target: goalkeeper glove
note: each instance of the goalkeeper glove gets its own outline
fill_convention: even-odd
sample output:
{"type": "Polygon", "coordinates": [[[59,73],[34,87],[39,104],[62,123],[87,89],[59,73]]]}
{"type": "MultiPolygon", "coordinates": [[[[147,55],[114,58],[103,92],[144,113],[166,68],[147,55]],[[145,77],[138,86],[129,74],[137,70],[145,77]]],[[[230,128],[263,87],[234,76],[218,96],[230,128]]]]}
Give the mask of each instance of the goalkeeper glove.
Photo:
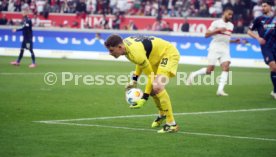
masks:
{"type": "Polygon", "coordinates": [[[131,109],[138,109],[143,107],[148,99],[149,95],[150,94],[144,93],[143,97],[139,100],[138,99],[135,103],[137,104],[130,106],[131,109]]]}
{"type": "Polygon", "coordinates": [[[133,109],[138,109],[143,107],[146,102],[146,100],[145,99],[141,99],[135,102],[137,104],[135,105],[131,105],[130,108],[133,109]]]}

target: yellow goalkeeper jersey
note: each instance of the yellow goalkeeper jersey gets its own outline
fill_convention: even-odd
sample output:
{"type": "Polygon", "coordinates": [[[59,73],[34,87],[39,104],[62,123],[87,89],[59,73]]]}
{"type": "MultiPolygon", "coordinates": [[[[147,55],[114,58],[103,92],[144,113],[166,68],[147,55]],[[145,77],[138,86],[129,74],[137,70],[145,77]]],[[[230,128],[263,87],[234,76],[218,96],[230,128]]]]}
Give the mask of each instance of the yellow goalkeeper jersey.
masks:
{"type": "Polygon", "coordinates": [[[167,69],[165,71],[171,72],[174,76],[175,75],[179,59],[179,53],[177,49],[169,42],[164,40],[163,39],[152,36],[144,37],[146,36],[132,36],[134,37],[129,37],[124,39],[123,41],[124,45],[126,48],[126,52],[125,56],[132,62],[136,64],[136,67],[135,74],[139,76],[143,71],[147,76],[149,78],[146,86],[145,93],[150,94],[150,93],[152,89],[152,82],[154,78],[153,76],[157,74],[159,69],[163,68],[167,69]]]}

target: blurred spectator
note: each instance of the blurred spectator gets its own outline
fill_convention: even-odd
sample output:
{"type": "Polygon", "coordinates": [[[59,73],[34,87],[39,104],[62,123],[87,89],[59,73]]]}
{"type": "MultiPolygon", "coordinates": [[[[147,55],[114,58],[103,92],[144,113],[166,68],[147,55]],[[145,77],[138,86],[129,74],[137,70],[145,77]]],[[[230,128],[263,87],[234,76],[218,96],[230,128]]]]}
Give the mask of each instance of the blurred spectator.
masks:
{"type": "Polygon", "coordinates": [[[153,1],[152,3],[151,12],[151,16],[157,16],[158,15],[158,11],[159,5],[157,1],[153,1]]]}
{"type": "Polygon", "coordinates": [[[37,14],[37,9],[35,0],[32,0],[29,6],[29,7],[33,14],[37,14]]]}
{"type": "Polygon", "coordinates": [[[213,17],[220,17],[222,13],[223,9],[222,7],[222,3],[221,0],[215,0],[214,4],[209,8],[209,14],[213,17]]]}
{"type": "Polygon", "coordinates": [[[59,13],[61,10],[61,0],[47,0],[50,1],[51,11],[52,12],[59,13]]]}
{"type": "Polygon", "coordinates": [[[189,9],[189,16],[196,16],[197,15],[199,10],[196,8],[196,5],[191,5],[189,9]]]}
{"type": "Polygon", "coordinates": [[[76,12],[77,16],[83,18],[83,20],[86,16],[86,7],[87,9],[86,5],[85,0],[81,0],[77,2],[76,5],[76,12]]]}
{"type": "Polygon", "coordinates": [[[96,10],[96,0],[88,0],[86,4],[87,7],[86,10],[88,14],[93,14],[96,10]]]}
{"type": "Polygon", "coordinates": [[[235,3],[233,8],[234,14],[234,18],[232,19],[237,20],[238,17],[241,16],[244,18],[245,18],[246,14],[246,8],[245,10],[246,6],[245,7],[244,2],[240,0],[235,0],[235,3]]]}
{"type": "Polygon", "coordinates": [[[151,16],[152,3],[149,1],[147,1],[144,7],[144,15],[147,16],[151,16]]]}
{"type": "Polygon", "coordinates": [[[14,5],[15,0],[9,0],[8,5],[8,11],[13,12],[15,10],[14,5]]]}
{"type": "Polygon", "coordinates": [[[14,4],[14,11],[17,12],[21,12],[21,1],[20,0],[16,0],[14,4]]]}
{"type": "Polygon", "coordinates": [[[8,4],[7,0],[2,0],[4,1],[0,1],[0,11],[8,11],[8,4]]]}
{"type": "Polygon", "coordinates": [[[126,13],[126,11],[131,7],[128,5],[128,1],[126,0],[117,0],[117,6],[116,7],[118,8],[120,15],[122,15],[126,13]]]}
{"type": "Polygon", "coordinates": [[[105,14],[103,14],[101,20],[100,18],[100,22],[97,24],[95,24],[95,27],[99,29],[109,29],[109,25],[108,24],[109,22],[105,14]]]}
{"type": "Polygon", "coordinates": [[[190,25],[189,24],[187,19],[185,16],[184,22],[181,27],[181,31],[184,32],[189,32],[190,25]]]}
{"type": "Polygon", "coordinates": [[[196,10],[199,10],[200,6],[200,1],[198,0],[193,0],[193,5],[194,5],[196,10]]]}
{"type": "Polygon", "coordinates": [[[32,19],[32,22],[34,27],[39,27],[43,25],[40,24],[40,20],[37,14],[35,14],[32,19]]]}
{"type": "Polygon", "coordinates": [[[22,7],[21,5],[21,10],[25,11],[23,10],[29,10],[29,7],[28,0],[23,0],[22,2],[21,0],[22,7]]]}
{"type": "MultiPolygon", "coordinates": [[[[223,9],[226,8],[232,7],[234,11],[233,23],[238,24],[243,23],[246,29],[253,17],[259,16],[261,13],[261,7],[259,4],[261,0],[0,0],[0,10],[16,11],[18,12],[28,8],[35,14],[42,15],[46,18],[48,17],[49,13],[53,12],[60,13],[75,13],[85,18],[87,13],[90,14],[96,14],[115,15],[110,26],[108,21],[102,22],[97,27],[104,29],[108,29],[111,27],[115,29],[120,29],[120,24],[123,20],[123,16],[116,16],[116,13],[120,13],[120,15],[148,16],[169,17],[217,17],[221,15],[223,9]],[[240,15],[243,19],[243,22],[239,22],[240,15]]],[[[155,21],[151,28],[147,25],[145,29],[150,30],[165,30],[168,25],[161,19],[155,21]]],[[[84,28],[91,28],[93,27],[88,25],[86,21],[84,28]]],[[[74,27],[80,23],[74,25],[70,23],[70,27],[74,27]]],[[[66,23],[61,26],[67,27],[66,23]]],[[[182,28],[186,25],[182,24],[182,28]]],[[[128,29],[130,29],[128,24],[128,29]]]]}
{"type": "Polygon", "coordinates": [[[68,13],[66,12],[70,9],[69,8],[67,1],[64,1],[63,5],[61,7],[61,13],[68,13]]]}
{"type": "Polygon", "coordinates": [[[115,18],[112,22],[112,28],[115,29],[120,29],[120,25],[121,21],[119,13],[118,12],[115,16],[115,18]]]}
{"type": "Polygon", "coordinates": [[[228,1],[224,4],[223,5],[223,10],[225,10],[227,8],[232,8],[233,10],[234,7],[231,1],[232,0],[226,0],[228,1]]]}
{"type": "Polygon", "coordinates": [[[207,4],[203,1],[201,1],[198,13],[199,18],[200,17],[205,17],[209,16],[209,12],[207,4]]]}
{"type": "Polygon", "coordinates": [[[189,0],[183,0],[182,7],[182,13],[183,11],[182,15],[185,16],[190,16],[190,11],[191,13],[190,9],[191,3],[189,0]]]}
{"type": "Polygon", "coordinates": [[[102,0],[103,2],[103,14],[109,14],[110,12],[109,6],[110,0],[102,0]]]}
{"type": "Polygon", "coordinates": [[[262,5],[261,7],[262,0],[258,0],[256,5],[253,7],[253,12],[252,10],[253,14],[253,17],[256,18],[257,18],[257,17],[262,15],[262,5]]]}
{"type": "Polygon", "coordinates": [[[245,30],[243,20],[241,19],[242,20],[238,20],[236,26],[234,28],[234,33],[241,33],[239,34],[245,33],[245,30]]]}
{"type": "Polygon", "coordinates": [[[7,19],[5,14],[2,14],[2,17],[0,19],[0,25],[7,25],[8,21],[8,19],[7,19]]]}
{"type": "Polygon", "coordinates": [[[134,22],[135,21],[130,20],[128,26],[127,25],[128,30],[137,30],[138,29],[134,22]]]}
{"type": "Polygon", "coordinates": [[[43,0],[36,0],[37,13],[40,14],[42,14],[43,13],[43,9],[46,2],[43,0]]]}
{"type": "Polygon", "coordinates": [[[152,30],[157,31],[159,31],[163,29],[165,24],[165,21],[163,21],[161,16],[157,16],[156,20],[152,26],[152,30]]]}
{"type": "Polygon", "coordinates": [[[64,13],[75,13],[75,9],[76,5],[74,1],[72,0],[65,0],[64,2],[64,6],[62,10],[64,13]]]}
{"type": "Polygon", "coordinates": [[[86,5],[85,0],[79,0],[78,2],[77,0],[76,7],[76,12],[77,14],[86,13],[86,5]]]}
{"type": "Polygon", "coordinates": [[[44,15],[42,16],[46,19],[48,19],[49,14],[51,11],[51,7],[49,3],[47,1],[43,7],[43,11],[39,14],[44,15]]]}
{"type": "Polygon", "coordinates": [[[110,10],[109,12],[112,14],[113,14],[118,11],[117,6],[117,0],[110,0],[109,6],[110,10]]]}
{"type": "Polygon", "coordinates": [[[137,15],[138,12],[140,7],[141,7],[141,1],[137,1],[137,0],[133,2],[132,7],[128,10],[127,14],[130,15],[137,15]]]}
{"type": "Polygon", "coordinates": [[[171,28],[169,23],[165,21],[164,27],[160,30],[163,31],[173,31],[172,28],[171,28]]]}
{"type": "Polygon", "coordinates": [[[169,16],[172,17],[176,17],[177,16],[177,12],[176,14],[177,10],[176,12],[175,8],[176,7],[172,6],[169,12],[169,16]]]}
{"type": "Polygon", "coordinates": [[[149,23],[143,30],[147,31],[151,31],[152,29],[152,27],[149,23]]]}

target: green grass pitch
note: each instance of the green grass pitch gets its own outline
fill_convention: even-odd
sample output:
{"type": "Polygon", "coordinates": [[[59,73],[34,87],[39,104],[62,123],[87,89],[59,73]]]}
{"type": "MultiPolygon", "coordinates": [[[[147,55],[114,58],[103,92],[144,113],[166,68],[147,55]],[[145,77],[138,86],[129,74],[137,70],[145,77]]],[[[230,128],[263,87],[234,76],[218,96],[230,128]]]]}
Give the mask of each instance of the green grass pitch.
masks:
{"type": "MultiPolygon", "coordinates": [[[[175,118],[181,129],[179,133],[171,134],[156,134],[157,129],[150,128],[151,123],[155,118],[157,111],[152,100],[149,100],[144,108],[137,110],[130,110],[124,99],[124,86],[118,85],[85,85],[80,81],[78,86],[71,82],[65,85],[61,84],[61,72],[71,72],[75,74],[90,75],[127,74],[134,69],[134,65],[127,62],[120,62],[85,60],[53,59],[37,59],[38,67],[34,69],[29,69],[30,58],[24,58],[20,67],[15,67],[8,64],[16,57],[0,57],[0,157],[7,157],[131,157],[161,157],[165,156],[176,157],[200,157],[204,156],[213,157],[271,157],[276,156],[276,102],[270,95],[272,88],[270,80],[270,74],[268,69],[241,68],[232,68],[233,73],[233,85],[226,86],[226,91],[231,95],[227,97],[217,97],[215,93],[218,86],[203,85],[199,86],[177,86],[175,77],[167,86],[167,90],[170,95],[175,114],[175,118]],[[57,73],[58,79],[55,85],[49,86],[44,83],[44,75],[47,71],[57,73]],[[36,121],[46,121],[49,123],[40,123],[36,121]],[[110,117],[103,120],[98,117],[110,117]],[[79,119],[83,119],[67,121],[69,119],[79,119]],[[66,120],[64,121],[50,121],[52,120],[66,120]],[[226,111],[221,113],[215,111],[226,111]],[[145,115],[140,117],[135,115],[145,115]]],[[[180,65],[178,71],[190,72],[198,69],[202,66],[180,65]]],[[[216,76],[221,73],[218,67],[215,72],[216,76]]]]}

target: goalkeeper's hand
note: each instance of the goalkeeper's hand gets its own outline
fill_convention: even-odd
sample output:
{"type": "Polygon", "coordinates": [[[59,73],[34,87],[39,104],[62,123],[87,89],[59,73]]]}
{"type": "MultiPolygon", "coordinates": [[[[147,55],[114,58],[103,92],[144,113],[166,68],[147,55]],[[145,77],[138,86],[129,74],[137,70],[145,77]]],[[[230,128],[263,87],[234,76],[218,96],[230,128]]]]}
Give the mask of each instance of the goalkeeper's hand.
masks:
{"type": "Polygon", "coordinates": [[[126,92],[127,91],[131,89],[132,88],[136,88],[137,86],[137,82],[133,80],[132,81],[126,84],[125,87],[126,92]]]}
{"type": "Polygon", "coordinates": [[[139,100],[135,102],[136,104],[135,105],[131,105],[130,108],[133,109],[138,109],[143,107],[146,102],[146,100],[142,98],[142,99],[139,100]]]}

